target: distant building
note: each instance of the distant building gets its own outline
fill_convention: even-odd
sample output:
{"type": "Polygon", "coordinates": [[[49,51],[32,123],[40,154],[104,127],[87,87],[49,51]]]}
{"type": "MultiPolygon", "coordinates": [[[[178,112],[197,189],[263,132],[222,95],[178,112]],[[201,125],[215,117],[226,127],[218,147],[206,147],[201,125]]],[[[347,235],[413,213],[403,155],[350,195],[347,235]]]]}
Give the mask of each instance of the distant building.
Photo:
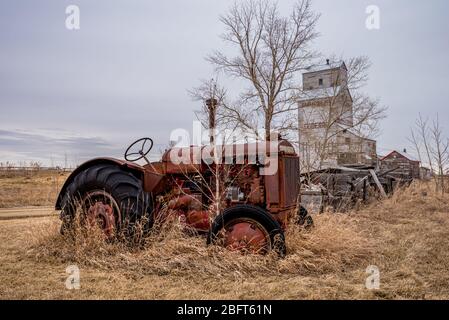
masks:
{"type": "Polygon", "coordinates": [[[407,153],[406,148],[401,152],[396,150],[392,151],[385,156],[380,159],[380,164],[382,171],[392,170],[395,169],[390,175],[397,176],[398,178],[409,179],[417,179],[421,178],[420,161],[411,155],[407,153]]]}
{"type": "Polygon", "coordinates": [[[432,177],[432,173],[431,169],[430,169],[426,167],[421,166],[420,169],[420,179],[426,180],[430,180],[432,177]]]}
{"type": "Polygon", "coordinates": [[[376,141],[361,136],[352,129],[354,125],[353,108],[353,101],[350,91],[347,87],[347,68],[344,62],[331,62],[327,59],[326,64],[309,68],[303,75],[303,94],[298,101],[299,113],[300,143],[303,167],[309,166],[314,169],[320,169],[324,167],[351,165],[360,165],[375,166],[377,162],[377,151],[376,141]]]}

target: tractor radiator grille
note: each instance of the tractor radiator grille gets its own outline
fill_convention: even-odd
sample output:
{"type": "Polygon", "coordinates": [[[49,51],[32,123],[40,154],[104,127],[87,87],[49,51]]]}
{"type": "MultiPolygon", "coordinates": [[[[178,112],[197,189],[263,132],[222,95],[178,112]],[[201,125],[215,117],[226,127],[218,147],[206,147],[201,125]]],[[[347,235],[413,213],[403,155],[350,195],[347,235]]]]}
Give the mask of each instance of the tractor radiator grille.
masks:
{"type": "Polygon", "coordinates": [[[287,206],[296,205],[297,198],[299,191],[299,159],[296,157],[285,157],[284,160],[283,174],[284,180],[283,188],[284,196],[284,205],[287,206]]]}

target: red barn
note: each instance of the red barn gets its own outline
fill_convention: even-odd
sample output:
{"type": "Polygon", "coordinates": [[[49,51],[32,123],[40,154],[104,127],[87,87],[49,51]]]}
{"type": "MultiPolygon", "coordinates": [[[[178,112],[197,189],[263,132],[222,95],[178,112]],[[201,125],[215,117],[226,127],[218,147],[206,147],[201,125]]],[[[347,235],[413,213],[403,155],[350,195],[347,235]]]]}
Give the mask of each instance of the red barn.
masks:
{"type": "Polygon", "coordinates": [[[420,179],[420,161],[414,157],[407,153],[405,149],[401,152],[395,150],[389,153],[385,156],[380,159],[381,167],[382,171],[397,169],[390,174],[400,178],[407,179],[420,179]]]}

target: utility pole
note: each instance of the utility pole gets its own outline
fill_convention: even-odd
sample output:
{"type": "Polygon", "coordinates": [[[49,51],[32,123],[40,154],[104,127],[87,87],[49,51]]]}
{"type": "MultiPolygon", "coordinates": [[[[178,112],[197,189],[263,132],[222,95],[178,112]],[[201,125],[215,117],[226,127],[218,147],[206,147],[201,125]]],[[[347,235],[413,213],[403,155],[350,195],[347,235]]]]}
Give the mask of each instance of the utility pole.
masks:
{"type": "MultiPolygon", "coordinates": [[[[302,106],[301,102],[298,102],[298,152],[299,160],[298,158],[299,163],[298,168],[299,172],[299,176],[301,176],[301,157],[303,157],[302,153],[301,152],[301,126],[303,121],[301,111],[302,113],[301,106],[302,106]]],[[[301,183],[302,182],[298,181],[299,187],[299,192],[297,198],[297,208],[301,208],[301,183]]]]}
{"type": "Polygon", "coordinates": [[[218,103],[217,99],[213,98],[210,98],[205,101],[205,103],[208,109],[209,123],[209,133],[210,143],[214,145],[215,139],[216,117],[216,111],[218,103]]]}
{"type": "Polygon", "coordinates": [[[301,102],[298,102],[298,155],[301,156],[301,128],[303,120],[302,117],[301,109],[302,105],[301,102]]]}
{"type": "Polygon", "coordinates": [[[210,143],[213,148],[215,167],[215,206],[216,216],[221,212],[220,203],[220,177],[219,162],[217,148],[215,141],[216,116],[218,102],[215,96],[215,85],[214,89],[211,94],[211,98],[206,99],[205,103],[207,107],[208,111],[209,129],[209,133],[210,143]]]}

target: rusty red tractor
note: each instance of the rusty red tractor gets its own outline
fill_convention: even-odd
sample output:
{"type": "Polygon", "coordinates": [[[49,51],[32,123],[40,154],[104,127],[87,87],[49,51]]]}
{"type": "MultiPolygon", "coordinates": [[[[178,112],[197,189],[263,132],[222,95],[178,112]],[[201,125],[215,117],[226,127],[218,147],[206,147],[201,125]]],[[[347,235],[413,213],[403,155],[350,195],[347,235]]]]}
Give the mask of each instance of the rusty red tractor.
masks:
{"type": "Polygon", "coordinates": [[[197,163],[178,163],[172,159],[174,155],[184,152],[191,154],[202,147],[174,148],[167,150],[159,162],[150,162],[146,157],[152,148],[153,142],[149,137],[135,141],[125,152],[125,160],[109,158],[97,158],[86,162],[74,170],[63,186],[57,199],[56,209],[61,211],[61,233],[72,228],[77,214],[81,211],[85,221],[93,221],[99,225],[107,237],[113,237],[118,231],[145,220],[145,229],[151,230],[155,221],[164,221],[165,216],[175,216],[188,228],[207,236],[207,243],[219,244],[229,249],[254,253],[266,253],[272,249],[284,256],[286,252],[284,232],[288,224],[293,221],[304,225],[314,223],[305,209],[299,206],[299,159],[292,145],[286,140],[268,142],[273,148],[271,152],[276,154],[277,170],[268,176],[260,173],[261,165],[252,143],[227,145],[238,154],[240,161],[238,165],[235,157],[229,161],[216,164],[201,160],[197,163]],[[134,163],[143,158],[146,162],[145,166],[134,163]],[[217,202],[217,187],[222,195],[217,202]]]}

